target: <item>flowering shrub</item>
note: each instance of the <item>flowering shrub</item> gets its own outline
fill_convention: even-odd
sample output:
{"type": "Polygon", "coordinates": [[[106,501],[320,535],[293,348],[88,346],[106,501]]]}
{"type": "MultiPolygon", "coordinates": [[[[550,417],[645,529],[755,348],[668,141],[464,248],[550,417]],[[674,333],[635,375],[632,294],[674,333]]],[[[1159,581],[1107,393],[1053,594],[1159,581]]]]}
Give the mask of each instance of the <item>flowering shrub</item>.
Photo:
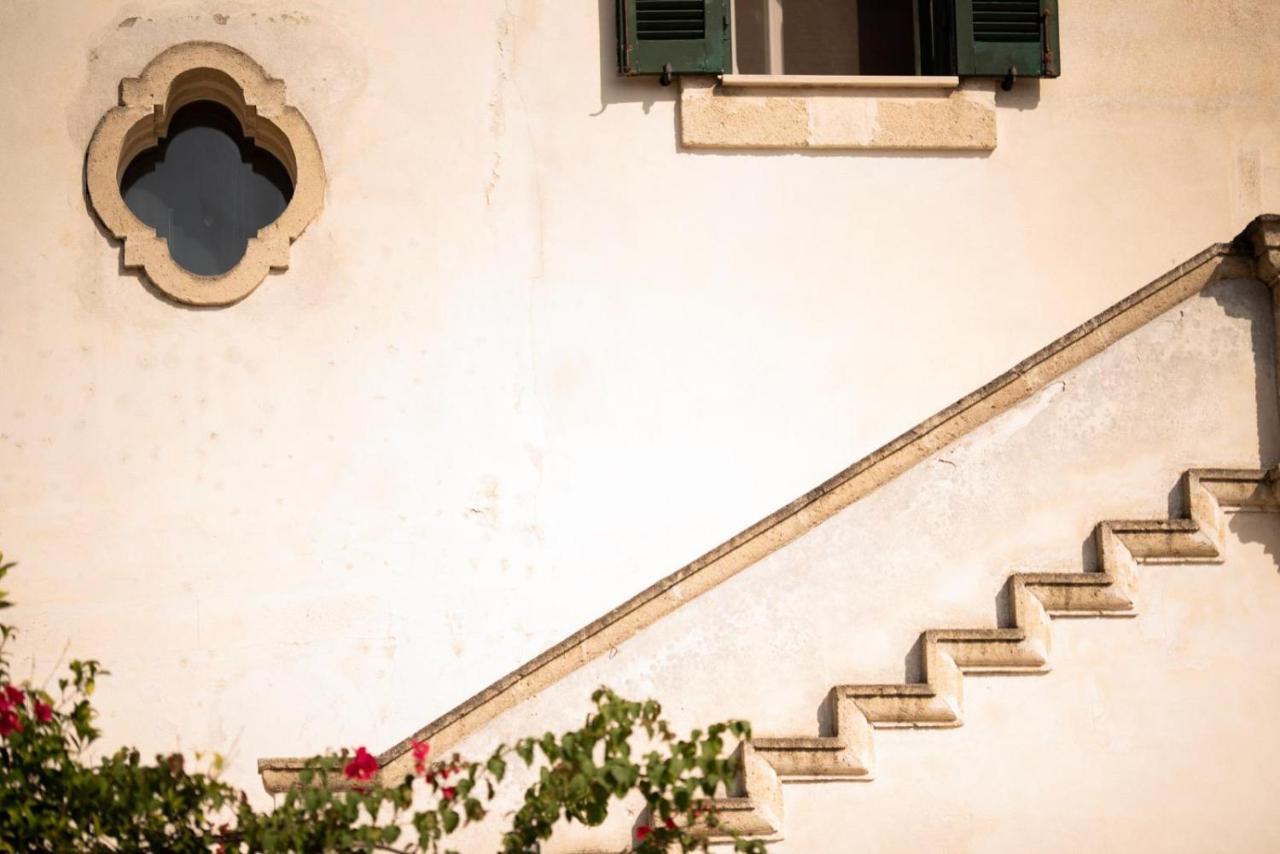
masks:
{"type": "MultiPolygon", "coordinates": [[[[412,741],[413,772],[391,786],[380,780],[377,759],[363,747],[310,760],[300,774],[300,783],[269,811],[254,810],[244,793],[218,779],[222,759],[215,757],[208,771],[188,771],[182,755],[157,756],[154,764],[143,762],[137,750],[123,748],[91,763],[82,755],[99,737],[90,700],[98,677],[107,674],[96,661],[72,661],[67,676],[57,680],[57,695],[12,680],[6,649],[17,630],[0,622],[0,852],[58,851],[273,852],[441,852],[447,837],[461,826],[483,819],[513,760],[538,771],[501,841],[503,852],[537,852],[561,819],[600,826],[614,802],[637,791],[646,802],[649,821],[635,830],[633,849],[646,852],[706,850],[706,831],[717,826],[710,799],[733,785],[738,768],[729,743],[749,737],[749,725],[740,721],[717,723],[682,740],[672,732],[655,701],[631,702],[602,687],[591,696],[595,707],[580,729],[502,744],[482,762],[467,762],[457,755],[433,761],[428,743],[412,741]],[[655,748],[633,757],[631,743],[642,734],[655,748]]],[[[738,851],[764,852],[759,841],[734,840],[738,851]]],[[[0,558],[0,580],[15,565],[0,558]]],[[[0,610],[12,605],[0,590],[0,610]]]]}

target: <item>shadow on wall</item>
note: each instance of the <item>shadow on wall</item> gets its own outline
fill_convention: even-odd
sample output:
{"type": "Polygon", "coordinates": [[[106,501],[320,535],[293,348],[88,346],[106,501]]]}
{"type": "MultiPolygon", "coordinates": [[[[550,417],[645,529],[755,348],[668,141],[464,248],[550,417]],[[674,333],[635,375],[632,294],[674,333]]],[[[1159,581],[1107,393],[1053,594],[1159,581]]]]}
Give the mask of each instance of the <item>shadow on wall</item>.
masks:
{"type": "Polygon", "coordinates": [[[1022,111],[1033,109],[1037,107],[1040,101],[1041,93],[1041,78],[1020,78],[1015,82],[1013,88],[1006,93],[998,85],[995,92],[995,100],[997,109],[1011,109],[1022,111]]]}
{"type": "Polygon", "coordinates": [[[1271,296],[1269,287],[1256,280],[1248,290],[1241,288],[1241,282],[1214,282],[1203,290],[1203,295],[1216,301],[1227,316],[1250,319],[1251,349],[1254,355],[1257,426],[1259,440],[1259,459],[1265,469],[1280,463],[1280,395],[1278,391],[1276,371],[1276,332],[1273,312],[1269,310],[1271,296]]]}
{"type": "Polygon", "coordinates": [[[1263,548],[1264,552],[1275,564],[1274,570],[1280,574],[1280,526],[1271,514],[1257,513],[1237,513],[1230,516],[1228,527],[1243,543],[1259,543],[1263,548]]]}
{"type": "MultiPolygon", "coordinates": [[[[1240,292],[1239,283],[1221,282],[1208,286],[1202,293],[1218,302],[1228,316],[1251,318],[1251,343],[1255,362],[1256,392],[1259,444],[1259,455],[1263,468],[1271,468],[1280,463],[1280,389],[1276,369],[1276,331],[1273,311],[1257,310],[1258,304],[1268,306],[1272,299],[1269,288],[1258,280],[1252,284],[1257,291],[1253,294],[1240,292]]],[[[1228,519],[1229,528],[1243,543],[1260,543],[1280,573],[1280,527],[1271,515],[1258,513],[1234,513],[1228,519]]]]}

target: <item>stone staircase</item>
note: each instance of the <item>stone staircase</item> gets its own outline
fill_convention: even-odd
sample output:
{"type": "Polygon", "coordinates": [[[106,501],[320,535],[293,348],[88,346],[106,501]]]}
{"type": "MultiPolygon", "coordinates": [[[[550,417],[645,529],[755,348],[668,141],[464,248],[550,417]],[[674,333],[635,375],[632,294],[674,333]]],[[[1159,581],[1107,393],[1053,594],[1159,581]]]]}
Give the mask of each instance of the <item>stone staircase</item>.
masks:
{"type": "Polygon", "coordinates": [[[735,796],[713,800],[720,833],[779,839],[783,831],[781,786],[783,782],[873,779],[875,765],[874,730],[878,728],[948,728],[962,725],[965,675],[1046,673],[1050,668],[1052,617],[1134,617],[1138,564],[1222,563],[1226,512],[1280,512],[1279,468],[1271,470],[1192,469],[1184,473],[1179,487],[1186,518],[1162,520],[1108,520],[1096,525],[1097,570],[1082,572],[1014,573],[1006,583],[1010,627],[930,629],[920,639],[923,682],[896,684],[851,684],[834,686],[828,695],[829,731],[812,736],[758,737],[740,747],[743,770],[735,796]]]}
{"type": "MultiPolygon", "coordinates": [[[[1187,516],[1173,520],[1104,521],[1095,528],[1096,567],[1084,572],[1016,573],[1007,579],[1003,627],[929,630],[920,637],[922,682],[893,685],[835,685],[828,694],[824,726],[814,735],[761,736],[742,746],[742,772],[733,796],[714,801],[721,828],[743,835],[777,839],[783,832],[782,783],[796,781],[868,781],[874,776],[874,728],[958,727],[962,722],[964,674],[1037,673],[1048,671],[1053,617],[1132,617],[1137,565],[1151,563],[1209,563],[1221,561],[1225,511],[1280,511],[1273,472],[1250,470],[1190,470],[1182,478],[1180,508],[1187,516]]],[[[1010,411],[1134,331],[1158,319],[1215,282],[1254,279],[1274,290],[1280,283],[1280,215],[1260,216],[1233,241],[1211,246],[785,506],[647,588],[422,727],[378,756],[380,779],[392,785],[413,769],[412,742],[429,741],[438,753],[448,752],[520,705],[533,700],[572,673],[614,652],[630,639],[779,550],[1001,414],[1010,411]]],[[[266,791],[277,794],[298,784],[305,757],[260,758],[259,769],[266,791]]]]}

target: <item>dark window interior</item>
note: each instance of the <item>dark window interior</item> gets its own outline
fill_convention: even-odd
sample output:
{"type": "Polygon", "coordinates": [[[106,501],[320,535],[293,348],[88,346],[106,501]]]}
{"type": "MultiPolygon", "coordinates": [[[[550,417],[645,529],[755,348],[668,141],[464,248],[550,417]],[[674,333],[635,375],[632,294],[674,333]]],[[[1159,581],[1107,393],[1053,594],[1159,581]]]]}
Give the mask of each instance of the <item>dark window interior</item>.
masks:
{"type": "Polygon", "coordinates": [[[732,14],[734,19],[736,60],[740,73],[755,74],[769,73],[769,55],[766,0],[734,0],[732,14]]]}
{"type": "Polygon", "coordinates": [[[781,57],[770,57],[770,0],[733,0],[736,69],[743,74],[880,75],[954,74],[950,4],[936,0],[781,0],[781,57]]]}
{"type": "Polygon", "coordinates": [[[861,6],[899,5],[891,0],[876,0],[870,3],[856,3],[849,0],[786,0],[782,26],[783,66],[786,74],[824,74],[847,75],[873,73],[860,69],[858,49],[862,39],[855,36],[862,19],[861,6]]]}
{"type": "Polygon", "coordinates": [[[865,0],[857,6],[859,55],[859,73],[865,75],[916,75],[915,38],[915,23],[912,0],[865,0]]]}
{"type": "Polygon", "coordinates": [[[215,276],[231,270],[243,256],[249,239],[280,216],[287,206],[294,190],[286,169],[277,159],[245,138],[238,121],[230,110],[214,102],[198,101],[181,108],[171,119],[167,136],[157,146],[140,154],[128,165],[120,182],[123,199],[132,212],[167,241],[170,254],[179,265],[196,275],[215,276]]]}

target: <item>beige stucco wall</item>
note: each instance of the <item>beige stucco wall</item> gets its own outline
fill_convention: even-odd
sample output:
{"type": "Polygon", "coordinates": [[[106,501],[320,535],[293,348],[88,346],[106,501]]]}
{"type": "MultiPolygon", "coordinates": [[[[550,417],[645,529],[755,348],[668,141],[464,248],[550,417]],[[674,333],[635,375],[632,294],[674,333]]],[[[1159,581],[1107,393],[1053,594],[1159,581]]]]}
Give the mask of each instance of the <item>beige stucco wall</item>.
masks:
{"type": "MultiPolygon", "coordinates": [[[[560,6],[531,0],[378,3],[16,2],[0,4],[0,259],[0,548],[24,563],[11,584],[24,630],[21,666],[43,679],[63,651],[103,658],[115,675],[98,692],[108,734],[148,749],[209,748],[231,753],[230,779],[256,790],[255,758],[357,743],[383,748],[557,640],[1211,242],[1230,238],[1257,212],[1280,208],[1280,10],[1271,1],[1143,4],[1079,0],[1063,12],[1064,77],[997,96],[999,147],[988,156],[751,155],[678,150],[674,90],[612,77],[612,2],[560,6]],[[195,311],[168,305],[128,274],[85,208],[81,168],[94,123],[116,100],[116,85],[170,44],[196,38],[223,40],[262,61],[315,128],[330,179],[324,210],[291,252],[290,269],[229,310],[195,311]]],[[[994,579],[1017,556],[1078,558],[1080,537],[1101,514],[1158,511],[1180,467],[1250,463],[1252,364],[1235,349],[1225,415],[1210,431],[1153,431],[1144,469],[1103,465],[1138,446],[1123,444],[1094,459],[1097,479],[1049,481],[1070,512],[1038,517],[1024,505],[1042,490],[1046,446],[1030,444],[981,508],[964,493],[923,492],[984,520],[1033,520],[992,553],[958,539],[943,560],[922,561],[890,531],[892,571],[847,559],[839,575],[860,604],[857,637],[778,632],[777,648],[855,656],[862,676],[894,671],[923,622],[988,612],[994,579]],[[917,613],[889,612],[899,565],[946,567],[946,585],[917,613]]],[[[783,705],[753,705],[769,683],[747,679],[733,695],[765,728],[810,718],[823,673],[795,672],[783,705]]],[[[747,630],[808,607],[798,592],[759,600],[747,630]]],[[[1161,411],[1134,405],[1131,418],[1158,425],[1161,411]]],[[[675,682],[635,685],[679,696],[675,682]]]]}

